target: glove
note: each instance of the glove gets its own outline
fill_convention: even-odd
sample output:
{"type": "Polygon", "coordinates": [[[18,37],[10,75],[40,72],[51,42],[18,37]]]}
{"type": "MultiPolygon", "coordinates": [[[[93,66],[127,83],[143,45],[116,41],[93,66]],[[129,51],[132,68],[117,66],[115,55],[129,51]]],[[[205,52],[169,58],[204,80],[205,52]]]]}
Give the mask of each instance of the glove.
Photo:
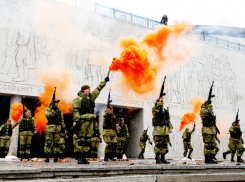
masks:
{"type": "Polygon", "coordinates": [[[194,127],[196,127],[195,122],[194,123],[194,127]]]}
{"type": "Polygon", "coordinates": [[[100,140],[100,143],[102,143],[102,140],[100,140]]]}
{"type": "Polygon", "coordinates": [[[109,77],[108,76],[104,79],[106,83],[107,82],[109,81],[109,77]]]}
{"type": "Polygon", "coordinates": [[[211,104],[213,102],[210,100],[208,100],[208,104],[211,104]]]}

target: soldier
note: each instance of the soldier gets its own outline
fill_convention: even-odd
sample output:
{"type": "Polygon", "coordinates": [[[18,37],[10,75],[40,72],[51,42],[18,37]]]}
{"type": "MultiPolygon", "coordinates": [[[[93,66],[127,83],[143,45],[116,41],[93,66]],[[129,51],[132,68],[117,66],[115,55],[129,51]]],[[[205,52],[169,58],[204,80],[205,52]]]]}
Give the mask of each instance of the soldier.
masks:
{"type": "Polygon", "coordinates": [[[152,143],[150,139],[149,135],[147,135],[147,130],[149,129],[145,130],[144,130],[142,134],[140,136],[140,140],[139,145],[141,149],[141,151],[138,157],[140,160],[140,158],[144,159],[144,154],[147,140],[149,140],[149,142],[152,146],[152,143]]]}
{"type": "Polygon", "coordinates": [[[211,105],[211,101],[205,101],[205,102],[201,107],[200,114],[202,121],[203,125],[202,129],[202,133],[204,145],[205,164],[206,163],[212,163],[217,164],[217,162],[213,160],[215,157],[215,156],[219,150],[216,140],[216,133],[218,130],[216,124],[216,118],[213,113],[213,106],[211,105]]]}
{"type": "Polygon", "coordinates": [[[92,135],[93,133],[94,120],[96,119],[96,115],[94,114],[95,102],[96,98],[99,96],[100,92],[104,87],[105,86],[107,81],[109,81],[109,77],[107,76],[104,81],[102,81],[96,89],[91,93],[90,92],[90,88],[88,85],[84,85],[81,87],[81,91],[78,92],[78,97],[76,97],[73,101],[73,114],[74,122],[76,122],[76,125],[79,126],[77,144],[76,142],[75,150],[77,151],[78,157],[78,164],[88,164],[90,163],[86,160],[89,149],[90,144],[92,135]]]}
{"type": "Polygon", "coordinates": [[[100,131],[98,127],[98,123],[96,122],[95,121],[94,127],[94,131],[92,135],[91,142],[91,158],[97,158],[98,150],[99,143],[102,143],[102,140],[100,131]]]}
{"type": "Polygon", "coordinates": [[[114,160],[115,160],[114,157],[116,152],[117,146],[117,139],[116,128],[117,120],[116,122],[116,117],[113,112],[113,107],[110,106],[110,108],[106,109],[105,113],[103,116],[103,133],[102,133],[104,141],[105,141],[106,145],[105,150],[105,154],[104,161],[109,161],[109,159],[114,160]]]}
{"type": "Polygon", "coordinates": [[[186,131],[183,133],[182,138],[183,138],[184,150],[183,156],[186,157],[188,150],[189,148],[189,152],[188,157],[190,159],[192,159],[191,156],[191,154],[193,150],[191,143],[191,136],[192,134],[195,130],[195,126],[196,126],[194,122],[194,127],[192,131],[190,133],[189,128],[186,128],[186,131]]]}
{"type": "Polygon", "coordinates": [[[22,160],[23,159],[28,159],[29,161],[30,152],[32,137],[35,136],[36,136],[37,132],[36,128],[36,124],[34,118],[32,118],[30,110],[25,110],[25,116],[20,118],[15,124],[14,122],[12,129],[16,127],[19,123],[19,134],[20,146],[20,150],[21,162],[22,160]]]}
{"type": "Polygon", "coordinates": [[[49,159],[53,153],[54,155],[54,162],[57,162],[59,153],[60,143],[60,133],[65,133],[65,130],[66,126],[64,122],[64,117],[61,111],[58,107],[59,100],[55,100],[54,102],[55,104],[54,109],[51,103],[50,106],[45,112],[45,116],[47,119],[48,120],[46,128],[45,137],[44,153],[46,154],[46,158],[45,162],[49,162],[49,159]]]}
{"type": "Polygon", "coordinates": [[[164,103],[162,99],[163,98],[158,98],[156,102],[154,107],[152,109],[153,118],[152,121],[154,128],[153,134],[153,138],[155,145],[154,149],[156,156],[156,163],[163,163],[167,164],[171,163],[167,161],[165,159],[165,154],[169,153],[168,152],[168,145],[170,140],[169,135],[169,133],[173,133],[172,132],[173,127],[170,121],[170,117],[169,112],[168,110],[164,108],[164,103]],[[160,153],[161,155],[161,160],[160,157],[160,153]]]}
{"type": "Polygon", "coordinates": [[[123,153],[125,147],[126,141],[128,141],[129,136],[128,129],[127,125],[124,122],[124,118],[121,118],[121,122],[120,120],[116,127],[117,135],[117,147],[116,151],[117,155],[117,159],[122,159],[123,153]]]}
{"type": "Polygon", "coordinates": [[[8,153],[11,140],[12,132],[11,120],[9,119],[7,119],[6,123],[1,126],[0,129],[0,158],[4,158],[8,153]]]}
{"type": "Polygon", "coordinates": [[[231,153],[231,162],[235,162],[234,160],[234,156],[237,151],[237,162],[240,163],[244,163],[244,162],[241,158],[245,149],[243,145],[244,143],[242,137],[242,131],[241,131],[239,122],[233,122],[232,125],[229,130],[230,134],[229,145],[228,145],[230,150],[227,150],[227,151],[223,153],[223,158],[226,159],[226,155],[231,153]]]}

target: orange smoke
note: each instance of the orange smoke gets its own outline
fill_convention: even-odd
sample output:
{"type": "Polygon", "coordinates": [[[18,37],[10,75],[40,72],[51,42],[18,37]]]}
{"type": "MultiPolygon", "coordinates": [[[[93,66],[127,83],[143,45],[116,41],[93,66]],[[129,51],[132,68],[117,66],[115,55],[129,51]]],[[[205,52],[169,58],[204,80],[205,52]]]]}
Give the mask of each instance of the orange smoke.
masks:
{"type": "Polygon", "coordinates": [[[131,89],[135,92],[141,94],[147,93],[155,89],[156,85],[156,76],[158,71],[162,70],[163,66],[163,61],[168,59],[164,56],[162,52],[167,45],[169,36],[173,33],[176,37],[184,34],[191,29],[185,22],[177,23],[173,26],[166,26],[156,27],[154,31],[149,32],[148,34],[143,37],[141,43],[132,36],[125,37],[120,39],[120,45],[123,50],[121,54],[119,59],[114,57],[112,63],[109,68],[110,71],[121,71],[123,76],[122,81],[123,86],[127,88],[124,89],[131,89]]]}
{"type": "Polygon", "coordinates": [[[202,101],[202,99],[198,97],[195,97],[191,99],[190,102],[194,107],[191,113],[187,113],[183,116],[181,121],[180,122],[180,126],[179,131],[181,131],[184,127],[192,122],[195,122],[196,117],[199,113],[202,105],[204,101],[203,99],[202,101]]]}
{"type": "MultiPolygon", "coordinates": [[[[12,119],[13,119],[14,123],[15,121],[16,123],[23,114],[23,107],[22,103],[18,103],[20,104],[15,104],[11,105],[12,109],[10,114],[12,119]]],[[[25,109],[27,109],[26,106],[25,109]]]]}
{"type": "Polygon", "coordinates": [[[72,112],[72,103],[71,94],[74,99],[75,97],[70,93],[72,93],[71,89],[73,89],[72,85],[71,84],[71,78],[70,80],[71,72],[68,70],[63,68],[55,67],[50,67],[50,68],[43,72],[38,73],[41,80],[45,85],[44,87],[45,91],[45,92],[40,94],[39,98],[39,102],[40,106],[36,108],[34,118],[36,122],[37,127],[37,131],[40,132],[45,131],[46,127],[47,119],[45,116],[45,111],[49,106],[52,100],[53,92],[54,92],[54,88],[56,85],[56,100],[60,100],[59,106],[58,106],[61,110],[63,114],[71,114],[72,112]]]}

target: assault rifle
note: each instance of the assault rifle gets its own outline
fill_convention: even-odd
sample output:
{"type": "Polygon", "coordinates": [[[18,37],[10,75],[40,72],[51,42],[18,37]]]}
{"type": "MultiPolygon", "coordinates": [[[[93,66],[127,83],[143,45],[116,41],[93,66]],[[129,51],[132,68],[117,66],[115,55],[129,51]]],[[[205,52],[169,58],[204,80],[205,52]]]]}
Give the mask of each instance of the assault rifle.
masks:
{"type": "Polygon", "coordinates": [[[238,122],[240,121],[238,118],[239,108],[236,115],[235,125],[238,126],[238,122]]]}
{"type": "Polygon", "coordinates": [[[22,101],[23,109],[23,118],[27,117],[26,116],[25,111],[25,105],[24,101],[25,97],[22,97],[22,101]]]}
{"type": "Polygon", "coordinates": [[[211,104],[212,103],[211,98],[216,96],[211,94],[213,93],[212,92],[214,81],[213,81],[209,92],[208,99],[208,104],[211,104]]]}
{"type": "Polygon", "coordinates": [[[54,87],[55,89],[53,93],[52,102],[52,108],[54,109],[58,108],[55,106],[55,98],[56,90],[56,86],[54,87]]]}
{"type": "Polygon", "coordinates": [[[164,96],[167,94],[165,93],[164,92],[164,88],[166,77],[165,75],[164,79],[161,89],[159,97],[159,99],[164,96]]]}
{"type": "Polygon", "coordinates": [[[149,127],[149,125],[146,130],[145,135],[146,135],[149,127]]]}
{"type": "MultiPolygon", "coordinates": [[[[110,108],[110,103],[113,101],[111,100],[110,99],[110,94],[111,88],[108,95],[108,97],[107,108],[110,108]]],[[[108,73],[109,73],[109,72],[108,71],[108,73]]]]}

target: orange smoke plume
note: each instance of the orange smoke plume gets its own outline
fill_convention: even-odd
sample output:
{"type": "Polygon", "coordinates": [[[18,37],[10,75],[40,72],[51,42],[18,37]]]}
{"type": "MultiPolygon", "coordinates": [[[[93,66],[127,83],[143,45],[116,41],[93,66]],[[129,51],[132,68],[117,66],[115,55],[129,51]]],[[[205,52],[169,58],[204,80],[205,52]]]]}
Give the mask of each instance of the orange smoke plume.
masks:
{"type": "Polygon", "coordinates": [[[61,110],[63,114],[71,114],[72,112],[72,103],[71,94],[73,98],[76,98],[70,93],[72,93],[73,86],[71,84],[71,73],[69,70],[62,68],[56,67],[52,67],[43,72],[39,72],[38,75],[41,80],[45,85],[45,87],[44,85],[45,92],[40,94],[39,98],[39,102],[40,106],[36,108],[34,118],[36,122],[37,127],[37,131],[40,132],[45,131],[46,127],[47,119],[45,116],[45,110],[49,107],[52,100],[53,92],[54,92],[54,88],[56,85],[56,100],[60,100],[59,106],[58,106],[61,110]]]}
{"type": "Polygon", "coordinates": [[[180,122],[180,126],[179,131],[181,131],[185,126],[190,124],[191,122],[195,122],[196,118],[196,117],[199,113],[202,105],[204,101],[203,99],[202,101],[202,99],[198,97],[195,97],[191,99],[190,102],[194,107],[191,113],[187,113],[183,116],[181,121],[180,122]]]}
{"type": "Polygon", "coordinates": [[[110,71],[121,71],[123,76],[122,81],[123,86],[127,89],[130,89],[139,94],[144,94],[149,92],[155,89],[156,85],[156,76],[158,71],[162,70],[163,66],[163,61],[168,59],[163,56],[162,50],[167,46],[169,35],[173,34],[176,36],[183,35],[190,30],[190,26],[187,25],[187,23],[177,23],[173,26],[166,26],[156,27],[154,31],[149,32],[148,34],[143,37],[141,42],[137,40],[132,36],[125,37],[120,39],[120,45],[123,50],[121,54],[119,59],[114,57],[112,63],[109,68],[110,71]]]}
{"type": "MultiPolygon", "coordinates": [[[[13,119],[14,123],[15,121],[16,123],[23,114],[23,107],[22,103],[18,103],[20,104],[15,104],[11,105],[12,109],[10,114],[12,119],[13,119]]],[[[25,109],[27,109],[26,106],[25,109]]]]}

